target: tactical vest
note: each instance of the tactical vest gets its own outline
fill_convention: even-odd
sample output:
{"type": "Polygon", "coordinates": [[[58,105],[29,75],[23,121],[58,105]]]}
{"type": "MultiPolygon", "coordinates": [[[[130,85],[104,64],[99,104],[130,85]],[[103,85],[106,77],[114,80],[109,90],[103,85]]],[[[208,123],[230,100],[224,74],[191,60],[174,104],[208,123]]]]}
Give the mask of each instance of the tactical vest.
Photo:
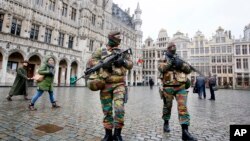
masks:
{"type": "Polygon", "coordinates": [[[168,86],[178,86],[186,82],[187,80],[187,75],[185,73],[173,70],[174,71],[168,71],[164,73],[163,74],[162,79],[163,85],[168,86]]]}

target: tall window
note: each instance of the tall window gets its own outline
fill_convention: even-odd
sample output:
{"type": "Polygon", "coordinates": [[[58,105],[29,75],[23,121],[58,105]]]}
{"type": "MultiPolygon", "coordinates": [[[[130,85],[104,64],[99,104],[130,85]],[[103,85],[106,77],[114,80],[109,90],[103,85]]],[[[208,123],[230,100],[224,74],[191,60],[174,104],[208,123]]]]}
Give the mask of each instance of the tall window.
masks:
{"type": "Polygon", "coordinates": [[[209,52],[209,48],[205,48],[205,53],[208,54],[209,52]]]}
{"type": "Polygon", "coordinates": [[[211,53],[215,53],[215,47],[211,47],[211,53]]]}
{"type": "Polygon", "coordinates": [[[52,30],[48,28],[47,27],[45,31],[45,35],[44,42],[47,43],[51,43],[51,40],[52,30]]]}
{"type": "Polygon", "coordinates": [[[236,59],[236,63],[237,69],[241,69],[241,59],[236,59]]]}
{"type": "Polygon", "coordinates": [[[221,71],[221,66],[217,66],[217,73],[219,73],[220,75],[221,71]]]}
{"type": "Polygon", "coordinates": [[[225,37],[221,37],[221,42],[225,43],[223,42],[225,42],[225,37]]]}
{"type": "Polygon", "coordinates": [[[15,18],[13,18],[12,21],[11,34],[13,34],[19,36],[20,36],[21,28],[21,21],[15,18]]]}
{"type": "Polygon", "coordinates": [[[49,0],[49,10],[55,11],[55,0],[49,0]]]}
{"type": "Polygon", "coordinates": [[[242,54],[247,54],[247,45],[242,45],[242,54]]]}
{"type": "Polygon", "coordinates": [[[38,40],[39,28],[39,26],[35,24],[32,24],[31,29],[30,35],[30,39],[38,40]]]}
{"type": "Polygon", "coordinates": [[[221,56],[217,56],[217,63],[221,63],[221,56]]]}
{"type": "Polygon", "coordinates": [[[231,46],[227,46],[227,53],[232,53],[232,47],[231,46]]]}
{"type": "Polygon", "coordinates": [[[221,53],[221,51],[220,47],[216,47],[216,53],[221,53]]]}
{"type": "Polygon", "coordinates": [[[94,14],[92,14],[92,19],[91,20],[93,25],[95,25],[96,17],[96,15],[94,14]]]}
{"type": "Polygon", "coordinates": [[[64,42],[64,34],[60,32],[59,33],[58,44],[59,46],[63,46],[64,42]]]}
{"type": "Polygon", "coordinates": [[[200,48],[200,53],[203,54],[204,54],[204,48],[202,48],[204,47],[200,48]]]}
{"type": "Polygon", "coordinates": [[[62,17],[63,16],[67,17],[67,4],[65,3],[63,3],[62,13],[62,17]]]}
{"type": "Polygon", "coordinates": [[[0,31],[2,31],[3,20],[4,18],[4,14],[0,14],[0,31]]]}
{"type": "Polygon", "coordinates": [[[227,73],[227,66],[223,66],[223,73],[227,73]]]}
{"type": "Polygon", "coordinates": [[[212,63],[215,63],[216,61],[216,56],[212,56],[212,63]]]}
{"type": "Polygon", "coordinates": [[[18,62],[10,61],[8,61],[7,65],[7,69],[10,70],[16,70],[18,67],[18,62]]]}
{"type": "Polygon", "coordinates": [[[241,49],[240,46],[241,45],[236,45],[236,55],[240,55],[241,53],[240,52],[241,50],[239,49],[241,49]]]}
{"type": "Polygon", "coordinates": [[[212,73],[216,73],[216,66],[212,66],[212,73]]]}
{"type": "Polygon", "coordinates": [[[222,53],[226,53],[227,47],[226,46],[222,46],[221,51],[222,53]]]}
{"type": "Polygon", "coordinates": [[[243,60],[243,69],[248,69],[248,60],[249,59],[245,58],[243,60]]]}
{"type": "Polygon", "coordinates": [[[228,66],[228,73],[230,74],[234,73],[233,72],[232,66],[228,66]]]}
{"type": "Polygon", "coordinates": [[[71,20],[74,20],[75,22],[76,18],[76,9],[72,7],[71,16],[71,20]]]}
{"type": "Polygon", "coordinates": [[[240,85],[241,87],[242,83],[242,73],[237,73],[237,85],[240,85]]]}
{"type": "Polygon", "coordinates": [[[94,41],[92,40],[90,40],[89,45],[89,51],[93,51],[93,47],[94,41]]]}
{"type": "Polygon", "coordinates": [[[194,54],[194,49],[192,47],[191,52],[191,54],[194,54]]]}
{"type": "Polygon", "coordinates": [[[222,56],[222,62],[225,63],[227,62],[227,57],[226,56],[222,56]]]}
{"type": "Polygon", "coordinates": [[[228,56],[228,62],[231,63],[232,61],[232,56],[228,56]]]}
{"type": "Polygon", "coordinates": [[[73,36],[69,36],[68,47],[69,48],[73,49],[71,48],[73,48],[73,44],[74,38],[73,36]]]}

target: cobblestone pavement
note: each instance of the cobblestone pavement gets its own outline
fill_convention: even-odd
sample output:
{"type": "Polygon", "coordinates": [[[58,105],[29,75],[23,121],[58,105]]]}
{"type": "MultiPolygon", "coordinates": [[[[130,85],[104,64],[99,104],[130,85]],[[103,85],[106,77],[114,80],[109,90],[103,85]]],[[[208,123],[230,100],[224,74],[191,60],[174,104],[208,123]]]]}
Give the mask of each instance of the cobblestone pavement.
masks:
{"type": "MultiPolygon", "coordinates": [[[[27,107],[29,102],[23,100],[22,96],[13,97],[13,102],[8,102],[5,98],[10,88],[0,88],[0,140],[17,141],[21,140],[26,141],[38,140],[43,141],[47,140],[52,141],[64,140],[75,141],[81,140],[88,141],[99,141],[104,135],[104,130],[102,124],[102,120],[103,116],[99,99],[99,94],[90,91],[86,88],[76,87],[78,88],[55,88],[57,103],[63,107],[59,109],[51,109],[51,105],[49,101],[49,97],[46,92],[36,103],[37,111],[29,111],[27,107]],[[45,124],[52,124],[65,128],[55,133],[45,133],[34,128],[45,124]]],[[[191,117],[191,121],[190,132],[197,137],[199,141],[225,141],[229,140],[229,124],[250,124],[250,91],[222,90],[216,91],[216,101],[204,100],[199,100],[196,94],[190,93],[188,99],[188,106],[191,117]]],[[[162,101],[159,96],[157,86],[152,90],[147,87],[129,87],[130,94],[128,103],[126,104],[125,127],[122,132],[124,139],[128,141],[158,140],[181,141],[181,128],[178,122],[177,110],[175,100],[174,102],[170,124],[172,131],[169,133],[163,133],[162,127],[164,122],[161,118],[162,112],[162,101]]],[[[31,97],[35,91],[35,88],[29,88],[29,97],[31,97]]],[[[208,90],[207,91],[207,97],[211,96],[208,90]]]]}

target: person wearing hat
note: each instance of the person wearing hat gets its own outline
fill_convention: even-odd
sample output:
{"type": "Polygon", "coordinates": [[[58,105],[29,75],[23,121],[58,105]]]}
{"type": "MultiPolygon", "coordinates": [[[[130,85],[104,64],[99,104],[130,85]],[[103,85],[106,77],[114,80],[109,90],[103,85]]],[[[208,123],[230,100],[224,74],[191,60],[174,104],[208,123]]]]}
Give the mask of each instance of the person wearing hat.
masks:
{"type": "Polygon", "coordinates": [[[27,80],[31,80],[31,78],[28,78],[27,75],[27,70],[29,62],[25,60],[26,61],[22,61],[22,67],[18,68],[16,72],[17,72],[17,74],[13,84],[10,90],[9,94],[6,99],[9,101],[12,101],[12,96],[14,96],[23,95],[25,100],[29,100],[27,92],[27,80]]]}
{"type": "MultiPolygon", "coordinates": [[[[125,112],[124,108],[125,88],[125,78],[127,70],[132,70],[133,64],[128,53],[124,55],[117,58],[113,63],[103,67],[99,71],[94,74],[90,76],[91,78],[95,77],[97,81],[103,80],[105,83],[89,83],[86,85],[92,90],[98,90],[95,88],[100,88],[100,99],[104,116],[103,123],[105,130],[105,135],[102,141],[110,141],[114,140],[118,141],[122,141],[121,131],[124,125],[124,116],[125,112]],[[113,136],[112,134],[112,130],[115,127],[113,136]],[[113,114],[113,108],[114,110],[114,117],[113,114]],[[114,100],[114,106],[112,105],[114,100]],[[102,84],[104,86],[99,86],[102,84]],[[99,85],[94,85],[96,84],[99,84],[99,85]]],[[[108,42],[106,46],[97,49],[92,55],[87,64],[87,68],[91,68],[97,64],[102,60],[103,60],[109,55],[115,52],[120,51],[119,47],[121,40],[120,36],[120,32],[111,32],[108,36],[108,42]]],[[[95,82],[93,79],[91,82],[95,82]]]]}
{"type": "Polygon", "coordinates": [[[44,92],[44,91],[48,91],[51,104],[52,104],[52,108],[57,108],[61,107],[57,105],[54,96],[53,87],[53,83],[55,72],[55,67],[54,69],[55,62],[54,58],[51,56],[47,56],[49,57],[46,57],[44,62],[40,68],[39,67],[38,74],[40,75],[44,75],[43,80],[37,83],[37,90],[33,97],[32,96],[31,102],[28,107],[31,111],[37,110],[34,106],[35,103],[38,99],[44,92]]]}
{"type": "Polygon", "coordinates": [[[176,51],[176,46],[172,41],[168,46],[164,58],[161,58],[159,62],[158,69],[160,73],[160,78],[162,82],[163,100],[164,101],[163,108],[163,115],[162,117],[164,121],[164,125],[163,128],[164,132],[170,132],[169,122],[171,115],[172,102],[174,98],[176,99],[177,103],[179,122],[182,128],[182,139],[185,140],[192,141],[196,141],[197,139],[190,134],[188,130],[188,126],[190,125],[190,117],[187,108],[187,99],[188,93],[186,89],[189,88],[189,83],[190,83],[187,77],[187,75],[192,72],[191,71],[190,66],[176,57],[177,56],[176,51]]]}

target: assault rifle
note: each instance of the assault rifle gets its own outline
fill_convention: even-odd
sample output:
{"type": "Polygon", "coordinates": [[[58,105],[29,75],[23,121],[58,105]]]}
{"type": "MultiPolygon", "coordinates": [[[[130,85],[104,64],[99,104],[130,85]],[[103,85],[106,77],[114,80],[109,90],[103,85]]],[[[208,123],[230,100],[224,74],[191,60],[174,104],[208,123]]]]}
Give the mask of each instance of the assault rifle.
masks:
{"type": "Polygon", "coordinates": [[[88,76],[92,73],[96,71],[97,71],[104,66],[110,65],[111,64],[121,56],[125,56],[123,55],[128,54],[132,55],[132,51],[130,47],[129,49],[123,50],[125,51],[120,51],[120,49],[114,49],[113,53],[107,56],[104,60],[100,60],[98,64],[97,64],[91,68],[87,69],[82,76],[73,82],[71,83],[75,83],[82,78],[86,78],[86,76],[88,76]]]}
{"type": "MultiPolygon", "coordinates": [[[[185,63],[189,66],[192,71],[194,71],[203,76],[205,76],[205,75],[191,65],[187,62],[182,59],[176,54],[177,55],[175,55],[172,57],[172,61],[174,61],[178,59],[179,60],[184,63],[185,63]]],[[[165,55],[166,58],[167,56],[170,60],[171,58],[170,59],[167,55],[167,51],[164,51],[165,55]]]]}

